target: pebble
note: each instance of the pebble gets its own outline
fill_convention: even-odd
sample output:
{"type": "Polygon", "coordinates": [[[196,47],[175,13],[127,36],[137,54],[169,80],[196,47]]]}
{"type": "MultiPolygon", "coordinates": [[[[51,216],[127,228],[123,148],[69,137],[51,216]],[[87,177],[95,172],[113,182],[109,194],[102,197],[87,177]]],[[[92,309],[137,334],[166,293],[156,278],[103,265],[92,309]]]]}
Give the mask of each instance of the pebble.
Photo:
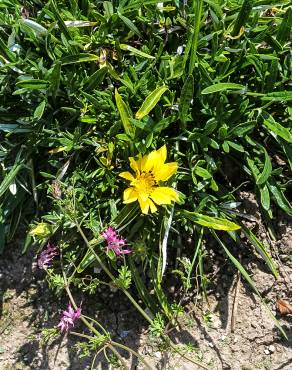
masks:
{"type": "Polygon", "coordinates": [[[268,350],[272,353],[274,353],[276,349],[274,345],[270,345],[268,348],[268,350]]]}
{"type": "Polygon", "coordinates": [[[224,341],[226,339],[226,335],[222,335],[220,339],[222,341],[224,341]]]}
{"type": "Polygon", "coordinates": [[[209,341],[207,345],[212,348],[214,347],[214,344],[210,342],[209,341]]]}
{"type": "Polygon", "coordinates": [[[269,355],[270,353],[269,349],[265,349],[264,352],[266,355],[269,355]]]}
{"type": "Polygon", "coordinates": [[[154,355],[155,357],[161,359],[162,355],[161,356],[161,352],[155,352],[154,355]]]}

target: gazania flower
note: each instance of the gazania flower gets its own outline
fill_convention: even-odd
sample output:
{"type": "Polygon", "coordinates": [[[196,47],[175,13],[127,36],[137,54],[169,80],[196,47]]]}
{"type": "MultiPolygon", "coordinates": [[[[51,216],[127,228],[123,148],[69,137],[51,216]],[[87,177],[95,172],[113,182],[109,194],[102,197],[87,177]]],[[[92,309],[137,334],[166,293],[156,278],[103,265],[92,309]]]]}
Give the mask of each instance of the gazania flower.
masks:
{"type": "Polygon", "coordinates": [[[132,157],[129,158],[131,168],[135,171],[135,176],[129,172],[123,172],[119,175],[129,181],[131,186],[124,191],[124,203],[127,204],[138,200],[143,214],[148,214],[149,208],[152,213],[157,210],[155,203],[158,205],[171,204],[172,201],[178,201],[178,194],[173,188],[169,187],[161,186],[161,182],[166,181],[177,172],[178,166],[177,162],[165,163],[167,156],[167,150],[165,145],[156,151],[153,151],[137,160],[132,157]]]}

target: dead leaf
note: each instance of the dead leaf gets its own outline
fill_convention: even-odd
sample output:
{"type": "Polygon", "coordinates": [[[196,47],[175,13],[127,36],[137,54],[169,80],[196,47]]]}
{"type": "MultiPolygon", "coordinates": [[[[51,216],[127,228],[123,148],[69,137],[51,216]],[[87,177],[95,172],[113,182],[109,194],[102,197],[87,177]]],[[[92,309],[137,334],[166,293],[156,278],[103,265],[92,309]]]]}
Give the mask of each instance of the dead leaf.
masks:
{"type": "Polygon", "coordinates": [[[292,314],[292,305],[291,305],[287,302],[281,299],[279,300],[278,300],[276,304],[277,308],[281,315],[287,315],[292,314]]]}

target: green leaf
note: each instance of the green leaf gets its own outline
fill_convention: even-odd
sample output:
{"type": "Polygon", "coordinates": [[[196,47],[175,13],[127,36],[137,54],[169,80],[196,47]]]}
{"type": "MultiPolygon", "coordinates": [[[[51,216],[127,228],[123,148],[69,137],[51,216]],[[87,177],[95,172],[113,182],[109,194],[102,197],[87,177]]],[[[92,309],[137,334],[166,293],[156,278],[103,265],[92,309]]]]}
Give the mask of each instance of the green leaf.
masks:
{"type": "Polygon", "coordinates": [[[292,135],[288,129],[283,126],[279,123],[274,120],[272,116],[269,115],[268,119],[264,119],[264,125],[276,135],[280,136],[283,139],[290,143],[292,143],[292,135]]]}
{"type": "Polygon", "coordinates": [[[239,33],[241,29],[246,23],[247,22],[249,17],[252,10],[254,0],[244,0],[235,22],[232,32],[232,36],[237,36],[239,33]]]}
{"type": "Polygon", "coordinates": [[[80,63],[86,62],[95,61],[99,60],[99,56],[94,54],[84,53],[80,53],[82,54],[71,55],[64,57],[60,60],[62,65],[64,65],[80,63]]]}
{"type": "Polygon", "coordinates": [[[265,183],[270,176],[272,171],[272,166],[270,158],[266,150],[263,148],[265,156],[265,161],[263,171],[257,176],[256,183],[257,185],[261,185],[265,183]]]}
{"type": "Polygon", "coordinates": [[[142,38],[142,35],[139,30],[133,22],[128,18],[124,16],[119,12],[117,13],[119,17],[127,26],[133,33],[142,38]]]}
{"type": "Polygon", "coordinates": [[[85,91],[89,91],[93,90],[100,85],[103,81],[106,74],[108,70],[107,66],[101,68],[96,71],[84,81],[84,89],[85,91]]]}
{"type": "Polygon", "coordinates": [[[7,175],[6,174],[1,184],[0,185],[0,197],[4,194],[9,187],[10,185],[15,179],[19,171],[23,168],[23,164],[17,164],[16,162],[7,175]]]}
{"type": "Polygon", "coordinates": [[[43,100],[36,108],[34,112],[33,117],[36,119],[41,119],[41,118],[43,115],[46,105],[46,100],[43,100]]]}
{"type": "Polygon", "coordinates": [[[45,89],[48,87],[49,83],[48,81],[35,79],[25,79],[27,80],[22,80],[17,82],[16,85],[22,88],[29,89],[45,89]]]}
{"type": "Polygon", "coordinates": [[[39,34],[45,34],[47,33],[47,29],[38,23],[32,20],[28,19],[23,19],[22,18],[21,23],[35,31],[39,34]]]}
{"type": "Polygon", "coordinates": [[[292,213],[292,208],[290,203],[287,199],[282,191],[279,186],[274,179],[271,178],[267,183],[270,192],[275,200],[279,206],[281,208],[286,212],[291,215],[292,213]]]}
{"type": "Polygon", "coordinates": [[[260,187],[260,193],[261,203],[264,209],[268,211],[270,208],[270,196],[268,186],[266,184],[262,187],[260,187]]]}
{"type": "Polygon", "coordinates": [[[194,90],[194,79],[192,75],[188,76],[183,86],[180,97],[179,108],[179,115],[181,122],[185,125],[187,118],[190,105],[193,98],[194,90]]]}
{"type": "Polygon", "coordinates": [[[57,61],[53,68],[49,77],[50,83],[49,91],[50,91],[54,99],[55,98],[59,89],[60,82],[61,76],[61,65],[60,61],[57,61]]]}
{"type": "Polygon", "coordinates": [[[120,49],[121,49],[125,51],[129,51],[133,53],[135,55],[139,56],[143,58],[151,59],[155,59],[156,58],[139,50],[129,45],[125,44],[121,44],[119,45],[120,49]]]}
{"type": "Polygon", "coordinates": [[[130,136],[133,136],[135,133],[135,129],[132,125],[130,121],[131,115],[131,113],[128,107],[125,102],[124,102],[117,89],[115,89],[115,99],[118,110],[124,127],[125,133],[130,136]]]}
{"type": "Polygon", "coordinates": [[[137,119],[141,119],[147,115],[148,115],[150,111],[154,108],[160,99],[163,94],[168,90],[168,87],[164,86],[160,86],[162,87],[158,87],[148,95],[139,110],[137,111],[135,116],[137,119]]]}
{"type": "Polygon", "coordinates": [[[254,233],[242,224],[242,230],[245,235],[254,246],[258,252],[264,260],[276,278],[278,278],[279,274],[276,267],[270,254],[267,247],[262,243],[260,241],[254,234],[254,233]]]}
{"type": "Polygon", "coordinates": [[[278,101],[291,101],[292,99],[292,91],[278,91],[280,92],[276,92],[268,93],[266,94],[261,97],[262,100],[266,100],[271,101],[269,100],[278,101]]]}
{"type": "Polygon", "coordinates": [[[239,84],[233,83],[219,83],[210,86],[202,90],[201,94],[211,94],[216,92],[232,90],[241,90],[245,89],[245,86],[239,84]]]}
{"type": "Polygon", "coordinates": [[[234,231],[240,229],[240,226],[226,219],[216,217],[212,217],[201,214],[196,212],[182,211],[182,215],[186,217],[192,221],[202,226],[204,226],[212,229],[228,231],[234,231]]]}
{"type": "Polygon", "coordinates": [[[201,177],[205,179],[209,179],[212,178],[212,174],[206,169],[202,167],[198,166],[196,166],[195,168],[194,166],[194,171],[196,175],[201,177]]]}

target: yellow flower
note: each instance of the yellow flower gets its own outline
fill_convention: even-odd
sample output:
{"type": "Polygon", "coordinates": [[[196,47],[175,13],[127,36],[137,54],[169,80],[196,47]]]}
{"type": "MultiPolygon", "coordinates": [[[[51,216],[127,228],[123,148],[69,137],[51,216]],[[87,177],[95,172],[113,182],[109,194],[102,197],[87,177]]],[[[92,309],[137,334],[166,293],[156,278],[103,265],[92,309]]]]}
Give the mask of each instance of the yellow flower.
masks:
{"type": "Polygon", "coordinates": [[[173,201],[178,201],[178,193],[171,187],[160,186],[160,183],[167,180],[177,172],[178,166],[177,162],[165,163],[167,152],[166,146],[164,146],[159,149],[148,154],[136,160],[132,157],[129,158],[130,166],[134,171],[136,175],[133,175],[129,172],[123,172],[119,175],[130,182],[130,187],[124,191],[124,203],[127,204],[138,200],[143,214],[148,214],[150,208],[151,214],[157,210],[155,203],[158,205],[169,204],[173,201]]]}
{"type": "Polygon", "coordinates": [[[46,237],[51,234],[50,226],[49,224],[42,222],[40,223],[39,223],[34,227],[30,230],[29,235],[40,237],[46,237]]]}

